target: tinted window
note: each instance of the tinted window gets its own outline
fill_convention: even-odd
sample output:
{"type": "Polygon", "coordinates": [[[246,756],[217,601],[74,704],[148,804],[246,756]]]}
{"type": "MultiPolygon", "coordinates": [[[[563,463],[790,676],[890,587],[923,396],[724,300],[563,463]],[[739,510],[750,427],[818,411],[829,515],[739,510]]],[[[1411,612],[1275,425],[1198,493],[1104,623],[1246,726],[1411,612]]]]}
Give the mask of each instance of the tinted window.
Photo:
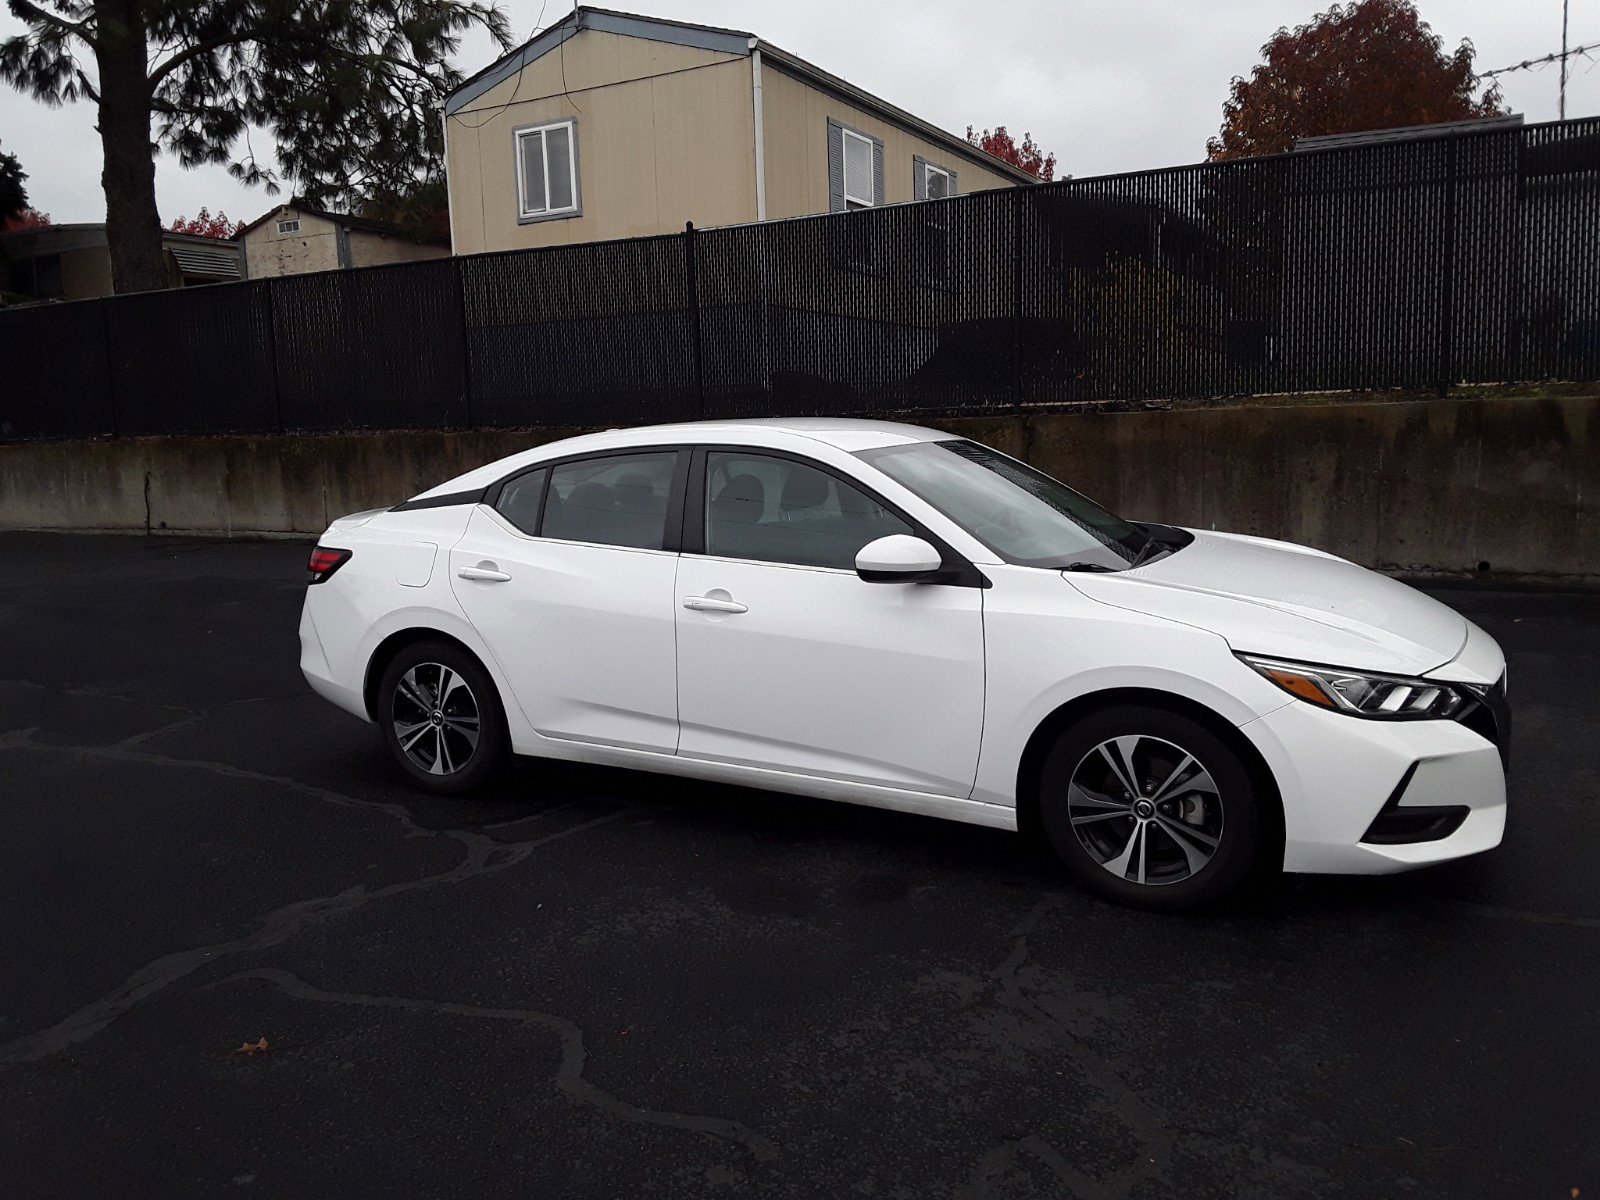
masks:
{"type": "Polygon", "coordinates": [[[544,537],[659,550],[664,546],[665,527],[677,452],[644,454],[611,456],[561,464],[552,468],[540,533],[544,537]]]}
{"type": "Polygon", "coordinates": [[[968,440],[917,443],[861,452],[863,458],[951,518],[1010,563],[1060,568],[1082,560],[1117,570],[1137,560],[1151,540],[1148,534],[1050,477],[1000,453],[968,440]]]}
{"type": "Polygon", "coordinates": [[[544,468],[517,477],[503,486],[496,508],[505,518],[522,531],[531,535],[538,534],[539,506],[549,472],[544,468]]]}
{"type": "Polygon", "coordinates": [[[710,451],[706,459],[706,553],[717,556],[809,566],[854,569],[856,555],[862,546],[885,535],[913,533],[912,527],[859,490],[821,470],[791,460],[733,452],[710,451]]]}

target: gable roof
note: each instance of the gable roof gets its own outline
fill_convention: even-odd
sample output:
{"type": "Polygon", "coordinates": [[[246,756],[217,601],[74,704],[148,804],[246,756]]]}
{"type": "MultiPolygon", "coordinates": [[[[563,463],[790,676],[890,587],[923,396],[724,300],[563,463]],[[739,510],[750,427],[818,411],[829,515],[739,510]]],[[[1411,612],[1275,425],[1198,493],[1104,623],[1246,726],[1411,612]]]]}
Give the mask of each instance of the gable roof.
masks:
{"type": "Polygon", "coordinates": [[[445,98],[444,112],[446,119],[584,29],[743,56],[759,51],[763,60],[825,92],[878,115],[985,168],[1023,183],[1039,183],[1035,176],[910,113],[748,32],[579,5],[572,13],[465,80],[445,98]]]}
{"type": "Polygon", "coordinates": [[[291,210],[301,214],[319,217],[352,229],[406,239],[421,244],[450,245],[449,238],[416,231],[394,223],[321,209],[298,197],[291,197],[237,230],[234,236],[236,241],[277,215],[280,211],[291,210]]]}

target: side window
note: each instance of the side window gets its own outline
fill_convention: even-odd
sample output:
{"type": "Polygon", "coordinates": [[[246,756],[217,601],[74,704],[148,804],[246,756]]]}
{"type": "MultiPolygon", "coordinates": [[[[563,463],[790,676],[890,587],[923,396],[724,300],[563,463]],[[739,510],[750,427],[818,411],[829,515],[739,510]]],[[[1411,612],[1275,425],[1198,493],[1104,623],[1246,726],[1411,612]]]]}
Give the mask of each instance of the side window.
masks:
{"type": "Polygon", "coordinates": [[[827,118],[829,210],[835,212],[882,206],[886,202],[884,183],[884,145],[880,139],[847,127],[832,118],[827,118]]]}
{"type": "Polygon", "coordinates": [[[713,450],[707,453],[705,518],[706,550],[709,555],[806,566],[854,569],[856,555],[862,546],[883,536],[914,532],[907,523],[852,486],[826,472],[793,460],[738,452],[713,450]]]}
{"type": "Polygon", "coordinates": [[[663,549],[677,452],[666,452],[608,456],[561,464],[552,468],[540,529],[540,536],[608,545],[652,549],[663,549]]]}
{"type": "Polygon", "coordinates": [[[525,223],[549,218],[581,215],[577,150],[577,128],[575,120],[570,119],[546,125],[526,127],[514,131],[517,165],[517,186],[519,222],[525,223]]]}
{"type": "Polygon", "coordinates": [[[549,473],[548,469],[542,468],[519,476],[504,485],[496,505],[497,511],[520,530],[530,535],[537,535],[539,526],[540,505],[549,473]]]}

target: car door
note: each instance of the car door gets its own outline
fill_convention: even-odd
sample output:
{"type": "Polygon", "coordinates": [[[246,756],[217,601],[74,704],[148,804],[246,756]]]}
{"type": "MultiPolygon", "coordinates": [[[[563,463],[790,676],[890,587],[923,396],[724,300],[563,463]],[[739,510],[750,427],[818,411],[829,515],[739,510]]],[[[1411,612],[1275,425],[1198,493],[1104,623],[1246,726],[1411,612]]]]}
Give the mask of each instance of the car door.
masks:
{"type": "Polygon", "coordinates": [[[453,593],[489,648],[533,728],[544,736],[673,753],[677,740],[674,586],[677,528],[689,452],[667,447],[584,457],[541,466],[502,484],[490,505],[479,505],[450,557],[453,593]]]}
{"type": "Polygon", "coordinates": [[[858,484],[815,462],[774,452],[711,447],[697,452],[685,516],[685,545],[677,580],[679,755],[769,767],[956,797],[969,795],[976,771],[984,698],[981,589],[971,583],[885,584],[864,582],[852,568],[858,548],[882,535],[924,532],[858,484]]]}

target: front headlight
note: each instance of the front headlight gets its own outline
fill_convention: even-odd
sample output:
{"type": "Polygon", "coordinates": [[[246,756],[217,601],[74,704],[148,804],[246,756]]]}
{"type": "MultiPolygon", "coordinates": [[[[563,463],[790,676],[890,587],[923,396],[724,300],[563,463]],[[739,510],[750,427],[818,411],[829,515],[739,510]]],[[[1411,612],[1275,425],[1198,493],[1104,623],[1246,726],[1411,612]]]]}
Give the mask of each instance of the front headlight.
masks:
{"type": "Polygon", "coordinates": [[[1355,716],[1382,719],[1450,719],[1459,716],[1478,699],[1468,686],[1415,678],[1376,674],[1240,654],[1239,658],[1286,692],[1318,706],[1355,716]]]}

